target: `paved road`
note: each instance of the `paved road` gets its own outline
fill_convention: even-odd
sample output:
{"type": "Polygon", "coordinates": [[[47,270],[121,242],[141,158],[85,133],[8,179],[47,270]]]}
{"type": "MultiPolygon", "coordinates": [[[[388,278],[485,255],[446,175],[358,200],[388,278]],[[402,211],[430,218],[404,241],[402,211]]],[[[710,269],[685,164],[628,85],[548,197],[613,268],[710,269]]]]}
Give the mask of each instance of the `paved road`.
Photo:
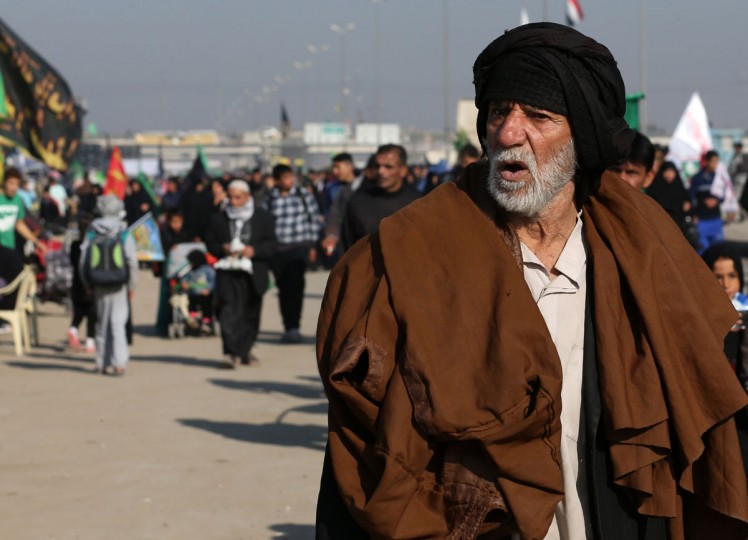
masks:
{"type": "MultiPolygon", "coordinates": [[[[300,345],[279,345],[281,326],[274,291],[266,295],[261,336],[255,352],[263,359],[259,366],[232,371],[221,368],[218,339],[208,337],[169,341],[153,336],[151,330],[156,311],[157,281],[144,272],[135,299],[136,336],[129,373],[122,379],[91,375],[92,358],[66,350],[64,338],[69,319],[58,305],[42,305],[42,344],[25,357],[15,359],[9,335],[0,336],[0,539],[21,540],[58,539],[96,540],[171,539],[224,540],[280,538],[313,539],[314,509],[325,439],[326,402],[315,369],[312,337],[327,274],[310,273],[302,329],[307,339],[300,345]]],[[[726,228],[729,239],[748,242],[748,222],[726,228]]]]}
{"type": "Polygon", "coordinates": [[[313,334],[327,274],[309,273],[302,329],[306,341],[299,345],[282,345],[277,342],[282,329],[274,290],[265,297],[260,341],[255,349],[262,363],[234,371],[221,367],[219,338],[208,337],[168,340],[152,336],[158,282],[145,272],[135,296],[135,339],[129,371],[123,379],[91,374],[92,356],[67,351],[64,338],[69,319],[58,304],[42,304],[41,346],[22,358],[15,358],[9,335],[0,338],[0,538],[12,540],[67,539],[174,539],[225,540],[274,538],[313,539],[314,510],[326,434],[326,402],[316,371],[313,334]]]}

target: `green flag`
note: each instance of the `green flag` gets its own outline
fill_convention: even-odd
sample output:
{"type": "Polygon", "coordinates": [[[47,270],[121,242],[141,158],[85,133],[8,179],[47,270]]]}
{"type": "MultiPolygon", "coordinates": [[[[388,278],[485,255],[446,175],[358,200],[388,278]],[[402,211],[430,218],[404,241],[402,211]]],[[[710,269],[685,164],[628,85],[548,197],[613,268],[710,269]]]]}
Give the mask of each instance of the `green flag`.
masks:
{"type": "Polygon", "coordinates": [[[208,162],[202,147],[201,145],[198,145],[197,150],[198,154],[198,158],[200,161],[202,168],[204,172],[209,173],[208,162]]]}
{"type": "Polygon", "coordinates": [[[159,202],[151,184],[148,178],[143,172],[139,172],[137,178],[138,181],[151,199],[154,205],[154,215],[158,215],[159,202]]]}
{"type": "Polygon", "coordinates": [[[7,117],[8,113],[6,104],[5,87],[2,75],[2,71],[0,69],[0,118],[4,118],[7,117]]]}
{"type": "Polygon", "coordinates": [[[639,102],[646,97],[643,93],[637,93],[635,94],[627,95],[625,99],[626,101],[626,110],[624,116],[624,118],[631,128],[640,132],[639,109],[639,102]]]}

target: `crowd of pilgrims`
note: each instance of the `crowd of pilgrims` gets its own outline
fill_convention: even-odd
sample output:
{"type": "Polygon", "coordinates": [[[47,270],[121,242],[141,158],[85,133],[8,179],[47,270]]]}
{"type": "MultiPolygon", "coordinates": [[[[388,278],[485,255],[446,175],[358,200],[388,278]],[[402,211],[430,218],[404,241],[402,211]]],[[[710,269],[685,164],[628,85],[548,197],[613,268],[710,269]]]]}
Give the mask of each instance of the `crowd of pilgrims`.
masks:
{"type": "MultiPolygon", "coordinates": [[[[482,157],[474,146],[463,147],[453,170],[437,173],[425,161],[408,165],[406,150],[396,145],[384,145],[358,170],[351,155],[345,153],[334,156],[328,169],[297,171],[281,165],[268,172],[260,169],[227,172],[215,177],[206,174],[159,179],[148,191],[137,179],[130,180],[124,200],[127,224],[132,224],[150,212],[158,219],[164,253],[168,255],[180,243],[203,242],[210,245],[214,216],[224,213],[229,205],[228,188],[231,182],[243,181],[254,206],[271,214],[276,225],[272,254],[266,257],[281,294],[280,303],[285,329],[281,341],[291,343],[300,342],[299,323],[304,286],[303,275],[309,268],[331,268],[347,248],[362,236],[375,230],[380,220],[443,183],[455,180],[465,167],[482,157]],[[383,188],[382,168],[387,165],[376,158],[389,154],[404,167],[395,187],[383,188]],[[300,198],[296,225],[288,221],[289,206],[280,207],[272,201],[289,192],[300,198]],[[290,223],[297,228],[299,223],[311,230],[312,237],[302,242],[283,228],[290,223]],[[296,253],[299,264],[292,265],[290,253],[296,253]],[[352,224],[357,220],[364,225],[358,231],[352,224]]],[[[744,292],[741,245],[724,241],[723,218],[741,221],[748,208],[741,208],[748,200],[748,193],[743,193],[748,175],[748,156],[742,152],[742,143],[736,142],[732,159],[727,166],[720,164],[717,152],[707,152],[697,173],[685,183],[676,164],[666,159],[667,149],[654,145],[644,135],[637,135],[627,160],[611,170],[635,189],[642,190],[656,200],[673,219],[710,267],[739,312],[748,318],[748,298],[744,292]],[[731,190],[714,190],[721,172],[729,175],[731,190]],[[736,204],[726,205],[731,193],[736,204]]],[[[22,180],[18,195],[37,221],[36,232],[59,233],[76,221],[83,231],[96,213],[97,200],[102,194],[102,186],[86,179],[66,191],[58,176],[53,175],[32,187],[26,179],[22,180]]],[[[726,339],[725,350],[728,359],[747,390],[748,337],[742,318],[726,339]]],[[[166,335],[171,313],[163,304],[167,294],[163,291],[157,326],[159,333],[166,335]]],[[[232,361],[250,363],[253,356],[250,351],[241,351],[232,361]]],[[[70,328],[76,339],[81,318],[78,314],[70,328]]],[[[154,272],[158,275],[164,265],[153,265],[154,272]]],[[[71,292],[74,300],[78,294],[74,286],[71,292]]],[[[211,317],[214,310],[206,308],[205,312],[211,317]]],[[[22,250],[23,242],[18,242],[17,249],[22,250]]]]}

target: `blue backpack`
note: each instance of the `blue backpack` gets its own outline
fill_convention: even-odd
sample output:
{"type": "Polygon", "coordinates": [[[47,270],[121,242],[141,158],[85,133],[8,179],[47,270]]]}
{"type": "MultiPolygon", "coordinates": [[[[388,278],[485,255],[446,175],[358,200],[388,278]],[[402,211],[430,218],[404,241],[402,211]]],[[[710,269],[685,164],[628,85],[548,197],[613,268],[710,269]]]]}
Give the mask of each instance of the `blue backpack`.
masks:
{"type": "Polygon", "coordinates": [[[89,243],[84,268],[87,282],[93,286],[115,286],[127,284],[129,276],[129,271],[124,249],[124,245],[128,232],[125,231],[117,235],[98,234],[92,230],[87,233],[89,243]]]}

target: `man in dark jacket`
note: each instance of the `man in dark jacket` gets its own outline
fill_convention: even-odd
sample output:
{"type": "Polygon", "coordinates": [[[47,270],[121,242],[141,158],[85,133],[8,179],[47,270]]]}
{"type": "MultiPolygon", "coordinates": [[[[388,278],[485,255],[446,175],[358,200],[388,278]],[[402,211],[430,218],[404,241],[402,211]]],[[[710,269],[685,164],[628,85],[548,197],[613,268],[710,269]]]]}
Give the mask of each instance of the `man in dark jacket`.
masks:
{"type": "MultiPolygon", "coordinates": [[[[335,253],[340,241],[341,225],[347,205],[354,192],[353,184],[356,179],[355,169],[352,156],[348,153],[341,153],[334,156],[332,160],[332,168],[333,180],[325,189],[325,195],[326,204],[324,208],[325,222],[324,237],[321,243],[327,257],[331,257],[335,253]]],[[[339,247],[337,251],[339,257],[340,252],[339,247]]]]}
{"type": "Polygon", "coordinates": [[[229,184],[228,191],[229,202],[224,211],[212,214],[206,242],[210,252],[219,259],[215,267],[217,271],[216,294],[223,350],[226,360],[232,368],[236,368],[240,362],[245,365],[258,361],[251,351],[259,330],[263,294],[268,290],[268,261],[275,251],[277,243],[273,218],[269,213],[260,208],[256,208],[247,183],[242,180],[234,180],[229,184]]]}
{"type": "Polygon", "coordinates": [[[377,230],[381,220],[408,205],[419,197],[418,191],[404,181],[408,172],[406,151],[402,146],[389,144],[379,147],[376,154],[377,178],[375,185],[363,186],[353,194],[349,202],[343,219],[342,232],[342,238],[344,249],[348,249],[359,239],[377,230]]]}

